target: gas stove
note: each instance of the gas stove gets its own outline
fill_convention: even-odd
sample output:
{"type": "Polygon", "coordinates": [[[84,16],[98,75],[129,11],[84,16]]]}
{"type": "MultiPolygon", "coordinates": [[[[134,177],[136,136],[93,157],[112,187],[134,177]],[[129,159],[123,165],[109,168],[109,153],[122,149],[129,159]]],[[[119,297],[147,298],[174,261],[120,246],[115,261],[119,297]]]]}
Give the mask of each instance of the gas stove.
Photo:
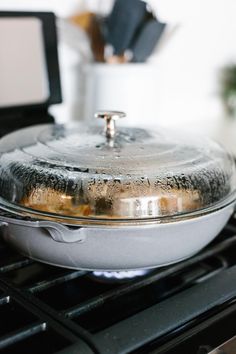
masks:
{"type": "MultiPolygon", "coordinates": [[[[149,271],[107,272],[91,272],[70,270],[38,263],[20,255],[12,249],[0,239],[0,351],[6,354],[38,354],[91,354],[158,353],[175,354],[182,353],[204,354],[209,353],[236,334],[236,218],[231,219],[219,236],[202,252],[187,260],[177,264],[149,271]]],[[[44,52],[44,60],[34,62],[41,63],[40,69],[47,85],[41,85],[47,92],[42,91],[35,101],[26,96],[22,102],[22,90],[15,96],[0,104],[1,118],[0,136],[18,128],[34,124],[49,123],[55,121],[48,112],[49,105],[61,102],[61,92],[56,42],[55,16],[49,13],[30,13],[0,12],[0,19],[14,18],[15,20],[29,18],[33,21],[33,28],[42,28],[36,39],[41,42],[44,52]],[[37,19],[42,23],[39,27],[37,19]]],[[[15,86],[14,82],[10,85],[1,81],[2,88],[15,86]]],[[[9,63],[6,59],[7,68],[1,68],[3,73],[9,71],[9,63]]],[[[30,76],[27,64],[23,69],[29,74],[22,78],[30,76]]],[[[14,21],[17,26],[22,26],[21,21],[14,21]]],[[[12,79],[19,80],[13,74],[12,79]]],[[[27,54],[22,51],[22,57],[27,54]]],[[[23,64],[27,61],[21,60],[23,64]]]]}
{"type": "Polygon", "coordinates": [[[0,248],[0,347],[4,353],[58,353],[62,354],[81,353],[169,353],[187,353],[206,354],[236,334],[235,320],[236,316],[236,219],[232,218],[216,240],[196,256],[180,263],[141,274],[117,275],[76,271],[41,264],[21,256],[2,241],[0,248]]]}

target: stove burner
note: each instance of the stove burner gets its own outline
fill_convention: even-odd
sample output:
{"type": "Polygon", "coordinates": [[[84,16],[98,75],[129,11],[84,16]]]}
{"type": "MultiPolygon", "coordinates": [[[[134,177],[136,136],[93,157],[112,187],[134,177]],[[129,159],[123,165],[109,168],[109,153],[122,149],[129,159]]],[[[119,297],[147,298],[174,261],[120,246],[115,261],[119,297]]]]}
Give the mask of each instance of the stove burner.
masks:
{"type": "Polygon", "coordinates": [[[124,282],[132,280],[138,277],[142,277],[148,274],[154,270],[146,269],[142,269],[140,270],[132,270],[112,271],[96,271],[92,272],[90,276],[94,279],[99,281],[108,282],[124,282]]]}

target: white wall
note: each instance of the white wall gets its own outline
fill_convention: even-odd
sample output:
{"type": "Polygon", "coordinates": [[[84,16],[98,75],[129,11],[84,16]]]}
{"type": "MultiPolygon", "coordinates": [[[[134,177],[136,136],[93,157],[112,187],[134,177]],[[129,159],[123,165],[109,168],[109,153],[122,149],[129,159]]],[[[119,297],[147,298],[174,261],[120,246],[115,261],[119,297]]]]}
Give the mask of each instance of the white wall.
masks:
{"type": "MultiPolygon", "coordinates": [[[[148,115],[148,120],[151,125],[160,122],[166,125],[188,124],[194,128],[199,127],[205,130],[207,125],[213,126],[221,114],[221,107],[218,95],[217,83],[219,70],[223,65],[236,60],[236,0],[230,0],[150,0],[161,19],[173,25],[178,24],[179,28],[168,43],[154,56],[150,60],[156,67],[156,71],[153,77],[153,83],[156,88],[155,102],[151,101],[155,108],[153,116],[148,115]]],[[[80,59],[78,54],[65,43],[60,46],[61,65],[65,103],[61,107],[57,107],[53,110],[61,121],[75,118],[75,111],[79,112],[80,82],[80,77],[78,73],[80,68],[80,59]]],[[[0,10],[12,10],[16,9],[29,10],[51,10],[63,17],[67,16],[80,7],[89,3],[90,8],[98,6],[96,0],[84,2],[73,0],[21,0],[20,5],[18,0],[0,0],[0,10]]],[[[130,92],[130,103],[144,105],[145,101],[137,100],[135,95],[130,92]]],[[[98,3],[108,7],[109,0],[98,3]]],[[[145,92],[148,96],[148,87],[145,92]]],[[[138,121],[142,120],[140,115],[138,121]]],[[[76,118],[80,118],[78,113],[76,118]]]]}
{"type": "Polygon", "coordinates": [[[236,23],[235,19],[236,11],[236,2],[233,0],[200,0],[196,1],[182,0],[175,1],[171,0],[158,0],[153,1],[159,10],[159,14],[162,19],[174,23],[179,23],[180,27],[178,31],[163,51],[159,53],[158,65],[162,75],[160,80],[165,92],[160,99],[161,103],[161,115],[167,119],[171,116],[175,117],[179,115],[186,121],[203,121],[216,118],[214,117],[220,113],[221,108],[218,97],[218,77],[220,68],[230,62],[236,62],[236,23]]]}

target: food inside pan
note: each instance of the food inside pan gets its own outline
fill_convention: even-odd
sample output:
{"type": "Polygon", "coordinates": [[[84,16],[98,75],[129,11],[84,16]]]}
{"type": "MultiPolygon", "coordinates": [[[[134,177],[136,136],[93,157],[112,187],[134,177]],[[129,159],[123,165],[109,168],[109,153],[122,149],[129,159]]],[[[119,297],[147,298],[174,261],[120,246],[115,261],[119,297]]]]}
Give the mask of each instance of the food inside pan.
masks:
{"type": "Polygon", "coordinates": [[[121,189],[115,192],[113,195],[109,192],[100,190],[98,194],[94,189],[92,193],[86,192],[82,195],[71,195],[59,192],[51,188],[35,188],[21,200],[20,204],[24,206],[32,209],[55,214],[79,217],[95,217],[118,218],[124,218],[124,214],[127,218],[152,217],[158,215],[170,215],[199,209],[201,206],[201,196],[197,190],[171,189],[167,191],[146,191],[142,194],[138,191],[132,193],[121,189]]]}

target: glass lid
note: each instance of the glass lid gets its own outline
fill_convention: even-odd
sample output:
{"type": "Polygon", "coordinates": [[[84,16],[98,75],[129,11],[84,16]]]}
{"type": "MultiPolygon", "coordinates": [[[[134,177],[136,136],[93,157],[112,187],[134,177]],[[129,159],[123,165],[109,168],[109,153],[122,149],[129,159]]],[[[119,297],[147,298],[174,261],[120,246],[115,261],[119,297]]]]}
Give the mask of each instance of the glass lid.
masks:
{"type": "Polygon", "coordinates": [[[0,140],[0,200],[2,207],[10,205],[12,210],[19,212],[27,210],[32,213],[85,220],[113,220],[123,221],[179,217],[194,213],[205,212],[209,209],[214,210],[234,199],[236,182],[234,159],[217,143],[202,138],[184,135],[175,131],[160,129],[156,131],[136,128],[115,128],[115,121],[125,115],[121,112],[100,112],[95,115],[105,120],[105,130],[97,126],[88,126],[84,123],[71,126],[51,125],[43,125],[26,128],[10,134],[0,140]]]}

